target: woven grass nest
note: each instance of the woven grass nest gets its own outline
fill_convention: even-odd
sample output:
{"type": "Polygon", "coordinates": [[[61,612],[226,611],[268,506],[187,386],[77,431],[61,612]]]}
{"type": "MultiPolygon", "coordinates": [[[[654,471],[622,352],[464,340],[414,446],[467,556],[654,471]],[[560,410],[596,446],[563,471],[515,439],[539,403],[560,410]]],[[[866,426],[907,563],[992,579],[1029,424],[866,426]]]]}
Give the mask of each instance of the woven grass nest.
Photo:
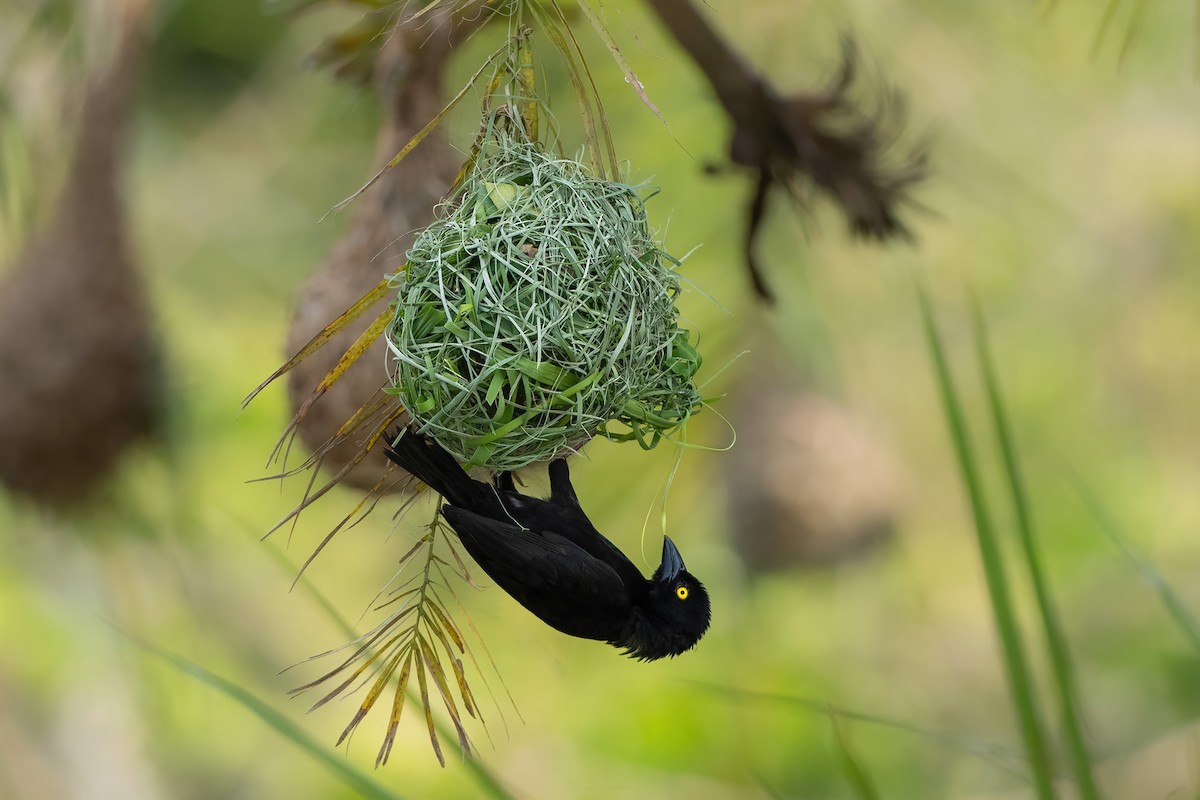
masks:
{"type": "Polygon", "coordinates": [[[392,355],[392,387],[418,426],[466,464],[506,471],[573,452],[595,436],[637,441],[648,450],[702,406],[692,379],[702,360],[679,321],[675,300],[681,288],[675,261],[657,245],[650,229],[641,193],[636,187],[595,178],[584,164],[556,156],[497,125],[482,145],[471,172],[441,210],[438,220],[416,236],[405,268],[392,279],[398,289],[394,318],[385,335],[392,355]]]}

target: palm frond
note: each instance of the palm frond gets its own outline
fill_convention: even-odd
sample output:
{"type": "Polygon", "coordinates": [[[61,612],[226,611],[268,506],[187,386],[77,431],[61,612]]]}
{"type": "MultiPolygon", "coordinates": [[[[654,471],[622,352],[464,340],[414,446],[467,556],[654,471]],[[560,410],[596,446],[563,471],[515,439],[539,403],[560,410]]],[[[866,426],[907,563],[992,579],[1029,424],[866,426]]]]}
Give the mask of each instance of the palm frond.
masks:
{"type": "Polygon", "coordinates": [[[338,745],[349,738],[381,699],[391,693],[391,707],[386,730],[375,764],[386,764],[393,747],[411,679],[415,676],[431,745],[440,763],[446,764],[434,718],[436,702],[430,699],[435,692],[452,725],[461,753],[471,755],[475,750],[464,722],[464,714],[484,724],[481,709],[469,684],[465,658],[479,671],[473,648],[448,611],[442,592],[453,592],[453,581],[471,581],[441,516],[435,512],[424,533],[401,559],[398,574],[409,573],[401,583],[380,593],[373,610],[390,612],[384,620],[355,640],[309,659],[317,660],[351,651],[326,672],[291,691],[294,696],[321,688],[324,693],[311,704],[310,712],[336,699],[362,693],[360,704],[337,740],[338,745]]]}

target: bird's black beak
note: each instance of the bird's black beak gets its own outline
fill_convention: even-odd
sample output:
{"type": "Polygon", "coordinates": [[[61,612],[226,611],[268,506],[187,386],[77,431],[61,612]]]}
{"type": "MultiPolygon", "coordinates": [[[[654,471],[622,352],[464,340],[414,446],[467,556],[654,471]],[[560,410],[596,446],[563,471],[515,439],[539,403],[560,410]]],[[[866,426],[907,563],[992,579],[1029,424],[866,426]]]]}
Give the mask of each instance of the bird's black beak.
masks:
{"type": "Polygon", "coordinates": [[[663,579],[668,580],[674,579],[677,575],[685,570],[685,566],[681,556],[678,550],[674,544],[669,538],[664,536],[664,541],[660,574],[663,579]]]}

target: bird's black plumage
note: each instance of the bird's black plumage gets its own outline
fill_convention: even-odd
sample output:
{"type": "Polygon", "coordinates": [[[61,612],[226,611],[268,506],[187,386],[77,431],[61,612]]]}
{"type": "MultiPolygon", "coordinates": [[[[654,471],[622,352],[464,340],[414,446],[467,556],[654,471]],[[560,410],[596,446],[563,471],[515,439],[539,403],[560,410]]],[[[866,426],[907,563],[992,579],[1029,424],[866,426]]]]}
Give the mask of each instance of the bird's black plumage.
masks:
{"type": "Polygon", "coordinates": [[[509,473],[499,475],[494,485],[472,479],[443,447],[408,429],[385,450],[388,457],[444,497],[443,514],[470,555],[496,584],[548,625],[571,636],[603,641],[625,650],[626,654],[646,661],[676,655],[692,648],[708,628],[711,612],[707,590],[686,569],[675,545],[665,537],[662,563],[649,581],[617,547],[596,530],[582,509],[570,481],[567,463],[562,458],[549,464],[551,495],[546,500],[517,493],[509,473]]]}

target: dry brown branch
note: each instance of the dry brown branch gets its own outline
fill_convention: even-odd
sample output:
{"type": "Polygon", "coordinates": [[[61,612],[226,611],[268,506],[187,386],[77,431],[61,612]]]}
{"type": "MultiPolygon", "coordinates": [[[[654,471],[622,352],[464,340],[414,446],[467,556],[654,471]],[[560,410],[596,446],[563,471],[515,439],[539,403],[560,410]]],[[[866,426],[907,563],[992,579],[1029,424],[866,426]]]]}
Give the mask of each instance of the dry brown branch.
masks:
{"type": "Polygon", "coordinates": [[[645,0],[704,74],[734,125],[729,153],[730,163],[749,168],[758,174],[755,192],[748,207],[745,246],[747,266],[759,296],[769,300],[771,295],[755,258],[754,242],[766,212],[772,187],[781,186],[800,198],[804,186],[809,183],[839,206],[854,235],[868,239],[883,240],[909,237],[909,231],[900,217],[900,208],[908,201],[911,188],[925,175],[925,154],[922,146],[896,157],[892,151],[903,124],[902,104],[895,90],[885,90],[877,107],[869,110],[850,96],[856,75],[857,60],[854,47],[848,41],[844,47],[840,75],[825,89],[785,99],[723,40],[689,0],[645,0]]]}

